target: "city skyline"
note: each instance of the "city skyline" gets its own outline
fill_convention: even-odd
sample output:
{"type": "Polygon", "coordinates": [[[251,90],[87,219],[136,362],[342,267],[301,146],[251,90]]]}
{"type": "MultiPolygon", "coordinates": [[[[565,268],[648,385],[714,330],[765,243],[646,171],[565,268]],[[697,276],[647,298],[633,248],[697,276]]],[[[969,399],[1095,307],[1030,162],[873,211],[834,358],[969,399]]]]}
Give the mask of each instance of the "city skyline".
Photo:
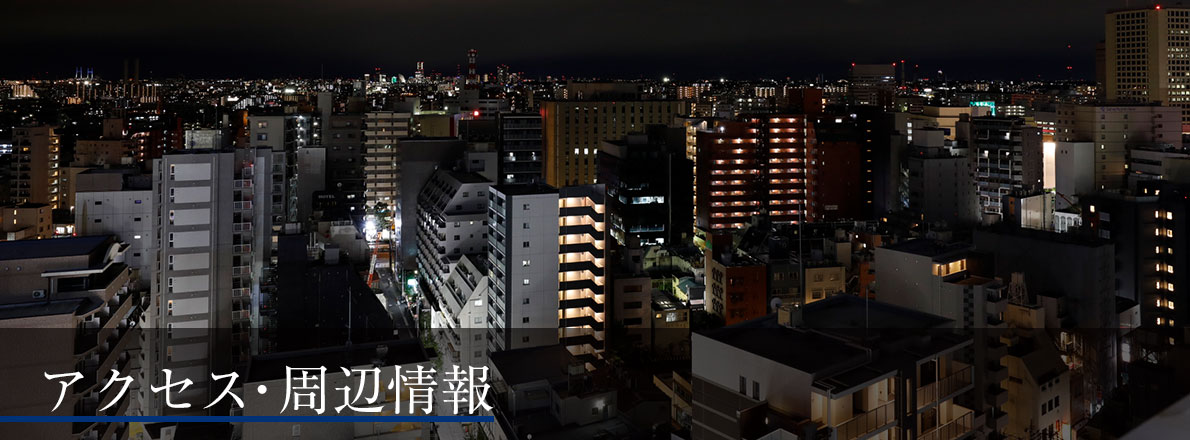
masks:
{"type": "Polygon", "coordinates": [[[843,2],[748,3],[725,9],[713,2],[686,2],[679,7],[665,2],[590,4],[579,2],[560,5],[536,1],[490,3],[452,0],[391,5],[354,1],[304,9],[282,2],[204,3],[202,7],[173,2],[135,2],[114,8],[90,2],[53,2],[10,6],[10,25],[0,31],[0,40],[9,42],[12,62],[0,68],[0,78],[67,77],[78,67],[93,67],[101,77],[114,78],[122,71],[118,60],[140,58],[143,77],[353,77],[376,68],[393,73],[409,73],[417,61],[425,61],[428,70],[450,75],[466,67],[466,50],[479,49],[481,70],[487,72],[504,63],[533,77],[558,76],[672,77],[683,80],[720,77],[843,78],[848,63],[880,63],[906,60],[931,73],[941,70],[956,79],[1094,79],[1094,46],[1103,39],[1102,14],[1112,8],[1145,6],[1160,3],[1114,0],[1041,2],[1011,1],[996,8],[940,1],[904,3],[881,0],[850,0],[843,2]],[[450,14],[461,9],[470,13],[453,18],[450,14]],[[36,17],[56,16],[50,23],[36,17]],[[450,27],[440,25],[449,16],[450,27]]]}

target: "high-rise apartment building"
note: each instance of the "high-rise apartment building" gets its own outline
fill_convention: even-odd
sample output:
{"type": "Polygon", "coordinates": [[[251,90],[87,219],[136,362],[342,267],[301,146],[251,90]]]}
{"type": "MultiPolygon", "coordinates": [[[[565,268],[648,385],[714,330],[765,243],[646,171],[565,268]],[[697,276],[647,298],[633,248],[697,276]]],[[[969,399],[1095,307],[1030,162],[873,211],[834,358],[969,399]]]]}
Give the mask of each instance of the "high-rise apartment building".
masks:
{"type": "Polygon", "coordinates": [[[441,288],[454,266],[465,255],[487,255],[488,213],[488,191],[491,183],[477,174],[440,170],[431,177],[419,195],[417,210],[417,264],[419,276],[424,285],[435,290],[441,288]]]}
{"type": "Polygon", "coordinates": [[[13,179],[10,193],[14,203],[45,203],[56,209],[60,207],[59,182],[59,137],[52,126],[39,126],[35,127],[18,127],[13,130],[13,149],[11,165],[13,179]]]}
{"type": "Polygon", "coordinates": [[[1190,304],[1190,298],[1184,285],[1190,285],[1190,276],[1183,270],[1175,270],[1184,255],[1190,250],[1182,236],[1188,229],[1187,217],[1190,213],[1190,206],[1184,197],[1190,192],[1187,186],[1168,182],[1148,182],[1136,193],[1104,192],[1094,196],[1081,198],[1083,222],[1102,237],[1115,241],[1117,295],[1133,300],[1140,304],[1141,319],[1144,326],[1158,328],[1180,340],[1184,337],[1180,331],[1183,322],[1190,322],[1190,313],[1183,304],[1190,304]]]}
{"type": "Polygon", "coordinates": [[[1094,174],[1094,190],[1123,188],[1126,184],[1128,152],[1132,147],[1174,144],[1181,144],[1181,127],[1180,110],[1176,107],[1148,104],[1115,104],[1098,106],[1090,105],[1060,104],[1057,109],[1055,142],[1089,142],[1093,144],[1094,174]]]}
{"type": "Polygon", "coordinates": [[[501,185],[493,187],[489,195],[489,244],[488,261],[492,283],[489,298],[489,350],[498,351],[562,343],[575,357],[594,356],[604,350],[606,225],[604,196],[606,190],[601,184],[557,189],[544,185],[530,185],[501,185]]]}
{"type": "Polygon", "coordinates": [[[365,203],[371,207],[383,202],[393,207],[400,192],[399,184],[401,177],[401,163],[397,140],[408,135],[411,114],[386,111],[381,112],[368,112],[364,114],[362,131],[365,191],[365,203]]]}
{"type": "Polygon", "coordinates": [[[544,158],[542,124],[542,118],[540,114],[501,113],[497,118],[498,130],[498,176],[500,184],[541,182],[544,178],[544,158]]]}
{"type": "Polygon", "coordinates": [[[558,101],[545,101],[541,106],[544,139],[545,183],[558,187],[596,183],[598,176],[596,158],[603,140],[619,139],[629,133],[643,131],[647,124],[667,124],[686,112],[681,101],[665,100],[629,100],[620,101],[584,100],[558,101]]]}
{"type": "Polygon", "coordinates": [[[1158,6],[1153,7],[1112,11],[1105,14],[1105,84],[1100,85],[1106,89],[1104,96],[1108,102],[1155,102],[1180,108],[1180,116],[1167,122],[1170,126],[1182,132],[1188,131],[1180,126],[1190,126],[1190,65],[1182,59],[1185,51],[1190,48],[1185,36],[1190,30],[1190,8],[1180,7],[1164,7],[1158,6]]]}
{"type": "Polygon", "coordinates": [[[326,188],[335,193],[339,203],[347,210],[362,210],[365,205],[365,190],[364,159],[362,141],[362,116],[358,114],[332,114],[325,117],[328,122],[323,128],[322,144],[326,150],[326,188]]]}
{"type": "Polygon", "coordinates": [[[852,64],[849,75],[848,94],[853,105],[871,105],[887,109],[892,105],[895,89],[897,85],[896,74],[896,68],[894,64],[852,64]]]}
{"type": "Polygon", "coordinates": [[[908,209],[922,221],[931,222],[946,222],[952,224],[967,224],[979,222],[979,204],[970,175],[970,164],[962,149],[954,147],[952,143],[944,139],[944,131],[937,129],[920,129],[915,131],[912,148],[907,162],[908,174],[908,209]]]}
{"type": "Polygon", "coordinates": [[[1043,188],[1043,154],[1040,128],[1027,125],[1023,119],[981,117],[971,119],[971,137],[969,141],[975,184],[981,210],[984,214],[1003,215],[1002,200],[1004,196],[1022,191],[1035,191],[1043,188]]]}
{"type": "MultiPolygon", "coordinates": [[[[262,275],[269,264],[272,218],[270,211],[273,151],[268,148],[226,150],[184,150],[165,155],[154,162],[153,184],[155,201],[154,228],[160,233],[155,237],[158,254],[149,326],[166,331],[145,332],[151,337],[144,344],[154,364],[162,367],[145,373],[147,384],[162,384],[161,368],[198,373],[186,375],[196,381],[187,395],[199,402],[212,402],[220,390],[205,380],[209,372],[222,374],[244,365],[256,350],[253,333],[263,325],[259,309],[263,300],[262,275]]],[[[142,407],[165,414],[177,411],[164,406],[160,394],[144,394],[142,407]]],[[[180,412],[201,412],[204,405],[196,405],[180,412]]]]}
{"type": "Polygon", "coordinates": [[[274,153],[272,175],[272,211],[275,224],[298,221],[297,189],[299,176],[297,162],[297,151],[314,144],[314,134],[319,128],[318,118],[303,114],[289,114],[287,115],[248,115],[248,130],[249,134],[248,145],[253,148],[267,147],[274,153]]]}
{"type": "Polygon", "coordinates": [[[714,130],[698,132],[696,207],[698,228],[712,231],[742,228],[753,215],[765,212],[774,223],[790,223],[804,219],[811,222],[817,214],[807,205],[807,149],[814,136],[812,124],[801,115],[774,115],[746,116],[737,121],[720,123],[714,130]]]}

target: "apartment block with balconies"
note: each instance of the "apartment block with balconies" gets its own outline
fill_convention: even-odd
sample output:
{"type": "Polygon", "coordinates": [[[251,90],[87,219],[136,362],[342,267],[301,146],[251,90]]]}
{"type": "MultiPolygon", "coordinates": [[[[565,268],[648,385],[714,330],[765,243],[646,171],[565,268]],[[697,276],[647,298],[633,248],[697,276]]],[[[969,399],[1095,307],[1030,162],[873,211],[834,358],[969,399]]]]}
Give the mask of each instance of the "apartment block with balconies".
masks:
{"type": "MultiPolygon", "coordinates": [[[[259,351],[258,330],[269,325],[270,318],[259,307],[272,295],[267,278],[271,271],[272,221],[272,150],[267,148],[228,150],[186,150],[166,155],[155,162],[153,178],[157,259],[153,289],[153,305],[145,325],[160,330],[147,333],[151,364],[161,366],[145,376],[145,382],[158,386],[164,378],[158,374],[162,367],[185,372],[196,383],[178,398],[183,401],[210,402],[218,393],[204,378],[242,368],[251,356],[259,351]]],[[[154,394],[143,394],[147,414],[171,413],[154,394]]],[[[190,413],[201,413],[204,405],[191,406],[190,413]]]]}
{"type": "Polygon", "coordinates": [[[784,306],[775,314],[693,336],[693,439],[777,438],[872,439],[958,439],[970,434],[975,426],[974,411],[958,403],[959,397],[974,389],[972,365],[959,361],[957,353],[973,344],[970,336],[948,329],[949,319],[843,294],[802,306],[784,306]]]}
{"type": "MultiPolygon", "coordinates": [[[[137,377],[142,367],[138,322],[145,304],[140,293],[131,290],[132,269],[123,262],[128,246],[109,234],[45,240],[0,242],[0,328],[5,328],[4,351],[10,355],[0,356],[0,365],[7,374],[0,382],[6,390],[6,398],[0,404],[0,415],[13,416],[35,414],[74,416],[123,416],[137,411],[136,384],[120,400],[102,410],[117,397],[120,386],[103,389],[115,370],[123,377],[137,377]],[[46,380],[45,374],[61,374],[76,373],[82,374],[64,389],[58,380],[46,380]]],[[[5,438],[120,438],[127,434],[127,424],[96,421],[9,424],[0,430],[5,438]]]]}

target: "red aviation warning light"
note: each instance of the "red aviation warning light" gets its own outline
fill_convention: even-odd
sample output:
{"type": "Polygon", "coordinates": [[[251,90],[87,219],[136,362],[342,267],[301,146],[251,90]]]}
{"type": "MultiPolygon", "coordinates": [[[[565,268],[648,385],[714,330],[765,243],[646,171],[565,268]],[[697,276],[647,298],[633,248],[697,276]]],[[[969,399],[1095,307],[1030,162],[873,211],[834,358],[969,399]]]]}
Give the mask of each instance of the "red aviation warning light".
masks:
{"type": "Polygon", "coordinates": [[[472,112],[472,116],[477,119],[480,115],[480,111],[477,109],[472,112]]]}

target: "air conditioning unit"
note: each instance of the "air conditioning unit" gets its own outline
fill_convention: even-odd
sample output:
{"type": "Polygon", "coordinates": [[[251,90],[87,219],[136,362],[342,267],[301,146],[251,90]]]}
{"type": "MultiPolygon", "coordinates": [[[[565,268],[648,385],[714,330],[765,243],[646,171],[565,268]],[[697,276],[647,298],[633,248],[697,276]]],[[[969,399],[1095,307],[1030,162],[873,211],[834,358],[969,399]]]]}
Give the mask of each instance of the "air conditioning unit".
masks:
{"type": "Polygon", "coordinates": [[[46,291],[44,290],[36,290],[32,291],[32,298],[35,299],[45,299],[46,297],[46,291]]]}

